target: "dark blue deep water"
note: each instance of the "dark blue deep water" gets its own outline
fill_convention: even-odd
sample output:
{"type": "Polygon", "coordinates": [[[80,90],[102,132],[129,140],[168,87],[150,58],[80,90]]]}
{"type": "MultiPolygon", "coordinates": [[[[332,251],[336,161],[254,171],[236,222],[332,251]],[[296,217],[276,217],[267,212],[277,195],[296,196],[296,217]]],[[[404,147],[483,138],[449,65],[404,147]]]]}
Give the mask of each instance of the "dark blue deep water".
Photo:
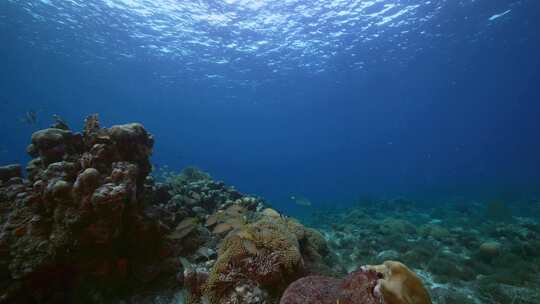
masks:
{"type": "Polygon", "coordinates": [[[104,126],[139,121],[155,136],[154,166],[176,171],[193,164],[245,192],[260,195],[281,208],[300,213],[303,207],[291,205],[290,195],[305,195],[315,206],[352,204],[360,195],[407,196],[422,198],[462,197],[533,196],[539,191],[540,179],[540,2],[534,0],[313,0],[201,0],[197,1],[163,0],[150,1],[136,0],[50,0],[32,1],[3,0],[0,4],[0,164],[25,163],[29,159],[25,152],[31,133],[50,124],[53,113],[59,115],[79,131],[87,114],[99,113],[104,126]],[[19,121],[30,111],[36,111],[38,120],[34,125],[19,121]]]}

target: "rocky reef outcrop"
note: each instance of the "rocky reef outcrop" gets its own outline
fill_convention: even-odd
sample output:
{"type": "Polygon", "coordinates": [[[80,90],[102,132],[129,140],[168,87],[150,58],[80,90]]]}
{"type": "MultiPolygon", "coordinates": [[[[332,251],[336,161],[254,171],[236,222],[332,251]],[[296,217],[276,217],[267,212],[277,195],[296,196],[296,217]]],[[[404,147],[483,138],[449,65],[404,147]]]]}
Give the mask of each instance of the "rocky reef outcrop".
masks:
{"type": "MultiPolygon", "coordinates": [[[[402,295],[411,287],[402,281],[391,280],[382,269],[362,269],[341,279],[346,273],[324,235],[274,210],[259,197],[244,194],[194,167],[185,168],[181,173],[154,172],[150,160],[154,142],[152,135],[140,124],[132,123],[105,128],[100,125],[97,114],[87,117],[82,133],[73,131],[64,123],[33,133],[27,152],[33,158],[26,166],[26,178],[20,165],[0,166],[0,303],[116,303],[122,301],[129,303],[174,303],[185,300],[190,303],[234,304],[238,303],[257,304],[300,303],[375,303],[383,297],[387,303],[429,303],[425,302],[391,302],[389,295],[397,292],[402,295]],[[365,298],[367,302],[353,302],[365,298]],[[406,286],[402,291],[395,286],[406,286]]],[[[393,223],[389,223],[387,229],[394,230],[393,223]]]]}
{"type": "Polygon", "coordinates": [[[307,276],[296,281],[289,286],[281,299],[280,304],[298,304],[302,303],[309,304],[333,304],[337,303],[350,304],[377,304],[383,301],[380,296],[373,293],[378,278],[376,272],[360,270],[350,274],[343,279],[321,276],[307,276]]]}
{"type": "Polygon", "coordinates": [[[27,151],[32,158],[26,168],[29,179],[21,179],[19,166],[3,167],[0,200],[3,212],[0,230],[0,261],[7,280],[2,281],[4,292],[1,299],[23,302],[72,301],[76,287],[81,281],[92,280],[113,283],[125,279],[134,261],[142,258],[155,241],[154,232],[158,227],[145,219],[142,212],[142,196],[145,180],[151,169],[149,158],[153,147],[153,137],[139,124],[128,124],[104,128],[100,127],[97,115],[87,117],[83,134],[68,129],[50,128],[35,132],[27,151]]]}

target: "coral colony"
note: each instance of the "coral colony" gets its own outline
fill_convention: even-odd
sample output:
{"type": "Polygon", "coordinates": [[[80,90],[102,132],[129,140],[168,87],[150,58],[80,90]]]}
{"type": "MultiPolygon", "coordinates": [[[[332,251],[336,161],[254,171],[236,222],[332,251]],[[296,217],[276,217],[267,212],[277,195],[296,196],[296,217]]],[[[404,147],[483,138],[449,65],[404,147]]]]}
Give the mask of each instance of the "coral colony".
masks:
{"type": "MultiPolygon", "coordinates": [[[[416,227],[405,219],[381,217],[375,209],[370,217],[364,209],[327,215],[318,219],[319,229],[308,228],[298,221],[277,212],[260,198],[243,194],[195,168],[187,168],[179,174],[167,172],[158,179],[150,175],[152,168],[150,161],[154,140],[141,124],[134,123],[103,128],[96,115],[90,115],[81,134],[73,131],[63,124],[35,132],[26,152],[33,158],[27,165],[25,179],[19,164],[0,167],[0,303],[105,303],[118,302],[141,303],[364,304],[431,304],[430,293],[439,296],[432,275],[452,277],[449,273],[464,271],[455,275],[465,280],[472,276],[464,269],[473,263],[450,258],[448,253],[434,257],[436,244],[441,245],[441,239],[456,239],[448,247],[467,242],[466,248],[478,248],[478,265],[490,265],[503,254],[500,242],[481,242],[462,231],[451,231],[434,222],[416,227]],[[392,243],[401,249],[385,250],[386,243],[392,243]],[[423,267],[421,262],[431,260],[434,264],[423,267]],[[407,263],[422,271],[416,271],[401,262],[407,263]],[[374,263],[362,266],[361,261],[374,263]]],[[[444,303],[470,303],[466,295],[453,301],[446,299],[444,303]]],[[[446,279],[450,287],[459,285],[459,280],[446,279]]],[[[414,208],[404,201],[397,203],[404,208],[414,208]]],[[[399,210],[398,214],[407,214],[406,210],[399,210]]]]}

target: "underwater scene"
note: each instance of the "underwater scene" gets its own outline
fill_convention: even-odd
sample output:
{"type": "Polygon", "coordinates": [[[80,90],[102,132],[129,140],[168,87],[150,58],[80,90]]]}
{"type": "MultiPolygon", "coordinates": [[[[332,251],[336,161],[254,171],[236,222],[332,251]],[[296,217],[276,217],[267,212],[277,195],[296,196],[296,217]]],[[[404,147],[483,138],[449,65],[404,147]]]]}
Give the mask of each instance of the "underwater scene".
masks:
{"type": "Polygon", "coordinates": [[[250,304],[540,304],[540,0],[0,0],[0,303],[250,304]]]}

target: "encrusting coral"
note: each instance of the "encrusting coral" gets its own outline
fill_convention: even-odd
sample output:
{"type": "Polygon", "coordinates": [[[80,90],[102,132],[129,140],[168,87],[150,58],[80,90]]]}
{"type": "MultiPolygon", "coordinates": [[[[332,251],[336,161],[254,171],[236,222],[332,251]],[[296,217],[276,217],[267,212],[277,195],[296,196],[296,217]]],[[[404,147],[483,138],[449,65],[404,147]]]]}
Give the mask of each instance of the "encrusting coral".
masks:
{"type": "Polygon", "coordinates": [[[378,304],[382,302],[380,296],[373,293],[378,277],[376,272],[369,270],[365,270],[361,269],[348,275],[343,279],[320,276],[308,276],[298,280],[291,284],[284,293],[279,304],[333,304],[337,303],[344,304],[378,304]]]}
{"type": "Polygon", "coordinates": [[[430,304],[431,300],[429,295],[422,282],[418,276],[402,263],[395,261],[385,261],[382,265],[366,266],[367,269],[374,271],[382,275],[382,278],[377,281],[377,284],[374,289],[374,293],[382,296],[384,303],[391,304],[430,304]]]}

